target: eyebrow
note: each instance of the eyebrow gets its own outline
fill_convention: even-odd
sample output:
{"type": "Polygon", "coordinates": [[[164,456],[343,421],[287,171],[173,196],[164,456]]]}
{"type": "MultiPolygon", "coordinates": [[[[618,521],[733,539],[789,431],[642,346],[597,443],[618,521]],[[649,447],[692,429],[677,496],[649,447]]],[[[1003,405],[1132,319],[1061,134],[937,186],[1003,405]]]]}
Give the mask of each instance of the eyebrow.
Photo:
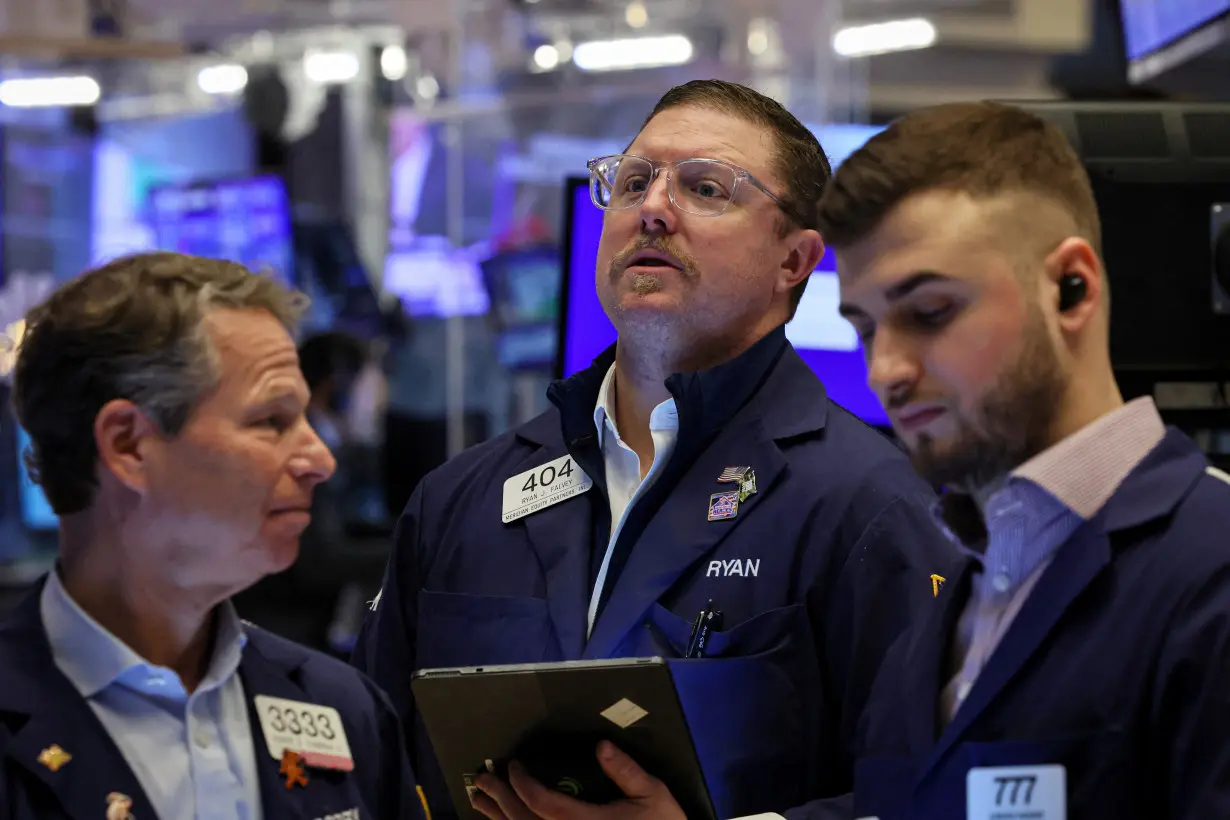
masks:
{"type": "MultiPolygon", "coordinates": [[[[891,303],[901,300],[923,286],[937,282],[944,282],[951,281],[951,277],[934,271],[920,271],[887,289],[884,294],[887,301],[891,303]]],[[[840,314],[847,319],[854,317],[861,317],[866,315],[865,311],[854,305],[842,301],[839,307],[840,314]]]]}

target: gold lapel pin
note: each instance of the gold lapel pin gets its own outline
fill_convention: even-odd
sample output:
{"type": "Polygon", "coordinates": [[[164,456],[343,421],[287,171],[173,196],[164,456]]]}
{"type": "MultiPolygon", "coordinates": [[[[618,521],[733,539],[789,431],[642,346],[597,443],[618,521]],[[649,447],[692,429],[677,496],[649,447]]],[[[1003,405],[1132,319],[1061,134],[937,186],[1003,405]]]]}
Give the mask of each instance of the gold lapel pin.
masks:
{"type": "Polygon", "coordinates": [[[107,795],[107,803],[106,820],[136,820],[130,810],[133,804],[132,799],[127,795],[117,792],[112,792],[107,795]]]}
{"type": "Polygon", "coordinates": [[[43,750],[39,755],[37,759],[39,763],[45,766],[53,772],[57,772],[68,762],[72,760],[72,755],[69,754],[57,744],[53,745],[43,750]]]}
{"type": "Polygon", "coordinates": [[[945,578],[937,574],[933,574],[930,576],[933,588],[933,597],[938,597],[939,592],[946,580],[945,578]]]}

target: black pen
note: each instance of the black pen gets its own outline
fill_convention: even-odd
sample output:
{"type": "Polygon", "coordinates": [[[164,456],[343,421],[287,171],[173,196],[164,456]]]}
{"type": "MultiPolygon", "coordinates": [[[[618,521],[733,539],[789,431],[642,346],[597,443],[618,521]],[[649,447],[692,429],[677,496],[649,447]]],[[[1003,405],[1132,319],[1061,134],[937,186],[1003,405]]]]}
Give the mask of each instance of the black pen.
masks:
{"type": "Polygon", "coordinates": [[[704,609],[699,612],[694,620],[691,634],[684,658],[704,658],[709,636],[712,631],[721,629],[722,613],[714,608],[711,598],[704,609]]]}

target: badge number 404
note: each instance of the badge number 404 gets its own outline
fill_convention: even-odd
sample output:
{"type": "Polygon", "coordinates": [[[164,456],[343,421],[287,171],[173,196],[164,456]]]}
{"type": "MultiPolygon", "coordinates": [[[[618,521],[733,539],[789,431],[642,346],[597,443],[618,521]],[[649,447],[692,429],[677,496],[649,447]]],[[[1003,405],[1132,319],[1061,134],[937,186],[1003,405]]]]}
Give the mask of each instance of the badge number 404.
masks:
{"type": "Polygon", "coordinates": [[[561,502],[587,491],[592,487],[592,481],[573,461],[572,456],[564,456],[508,479],[503,487],[502,522],[509,523],[524,516],[561,502]]]}

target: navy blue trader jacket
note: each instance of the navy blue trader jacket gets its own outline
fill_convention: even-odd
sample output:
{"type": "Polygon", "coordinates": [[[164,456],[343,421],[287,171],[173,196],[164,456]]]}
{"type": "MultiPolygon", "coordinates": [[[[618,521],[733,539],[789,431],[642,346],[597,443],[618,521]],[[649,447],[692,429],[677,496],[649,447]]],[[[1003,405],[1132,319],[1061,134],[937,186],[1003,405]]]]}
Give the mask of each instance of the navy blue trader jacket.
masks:
{"type": "Polygon", "coordinates": [[[354,661],[390,695],[408,731],[413,762],[437,818],[454,810],[411,695],[411,675],[422,668],[651,656],[679,659],[684,654],[694,616],[710,601],[724,616],[723,628],[711,637],[705,659],[676,661],[674,675],[716,808],[725,817],[787,807],[850,790],[853,730],[876,671],[889,644],[924,607],[934,606],[931,574],[943,572],[954,552],[929,515],[934,495],[891,441],[832,402],[779,328],[735,360],[708,371],[671,376],[665,384],[676,400],[680,436],[663,473],[629,512],[612,554],[602,607],[587,640],[588,606],[611,530],[601,447],[593,417],[600,386],[615,356],[612,347],[587,370],[550,387],[553,409],[510,432],[470,449],[424,478],[401,519],[381,593],[360,637],[354,661]],[[507,523],[501,517],[505,481],[567,455],[593,481],[592,489],[507,523]],[[752,467],[758,486],[731,518],[709,520],[710,496],[733,487],[717,480],[728,467],[752,467]]]}
{"type": "MultiPolygon", "coordinates": [[[[422,820],[424,814],[408,760],[398,719],[382,693],[347,665],[246,624],[247,640],[238,670],[247,696],[265,820],[311,820],[334,817],[344,820],[422,820]],[[278,761],[269,754],[252,700],[259,695],[331,706],[341,714],[354,762],[353,772],[310,769],[307,785],[288,789],[278,761]]],[[[85,699],[55,664],[40,615],[39,594],[35,591],[0,628],[0,820],[100,820],[106,815],[109,792],[120,792],[132,799],[131,815],[138,820],[157,817],[135,774],[85,699]],[[72,759],[54,771],[39,758],[55,745],[72,755],[72,759]]]]}
{"type": "MultiPolygon", "coordinates": [[[[894,820],[947,820],[967,817],[967,773],[974,768],[1027,767],[1009,776],[1029,776],[1035,767],[1063,766],[1068,819],[1111,818],[1118,820],[1203,820],[1230,817],[1230,505],[1230,477],[1211,468],[1189,438],[1174,430],[1124,482],[1102,511],[1061,546],[948,726],[937,725],[937,710],[954,626],[970,595],[970,566],[955,575],[940,593],[935,611],[889,653],[867,706],[857,766],[854,816],[894,820]]],[[[1002,818],[1033,817],[1030,802],[1042,796],[1010,779],[989,798],[1002,818]]],[[[830,815],[800,811],[790,817],[830,815]]]]}

